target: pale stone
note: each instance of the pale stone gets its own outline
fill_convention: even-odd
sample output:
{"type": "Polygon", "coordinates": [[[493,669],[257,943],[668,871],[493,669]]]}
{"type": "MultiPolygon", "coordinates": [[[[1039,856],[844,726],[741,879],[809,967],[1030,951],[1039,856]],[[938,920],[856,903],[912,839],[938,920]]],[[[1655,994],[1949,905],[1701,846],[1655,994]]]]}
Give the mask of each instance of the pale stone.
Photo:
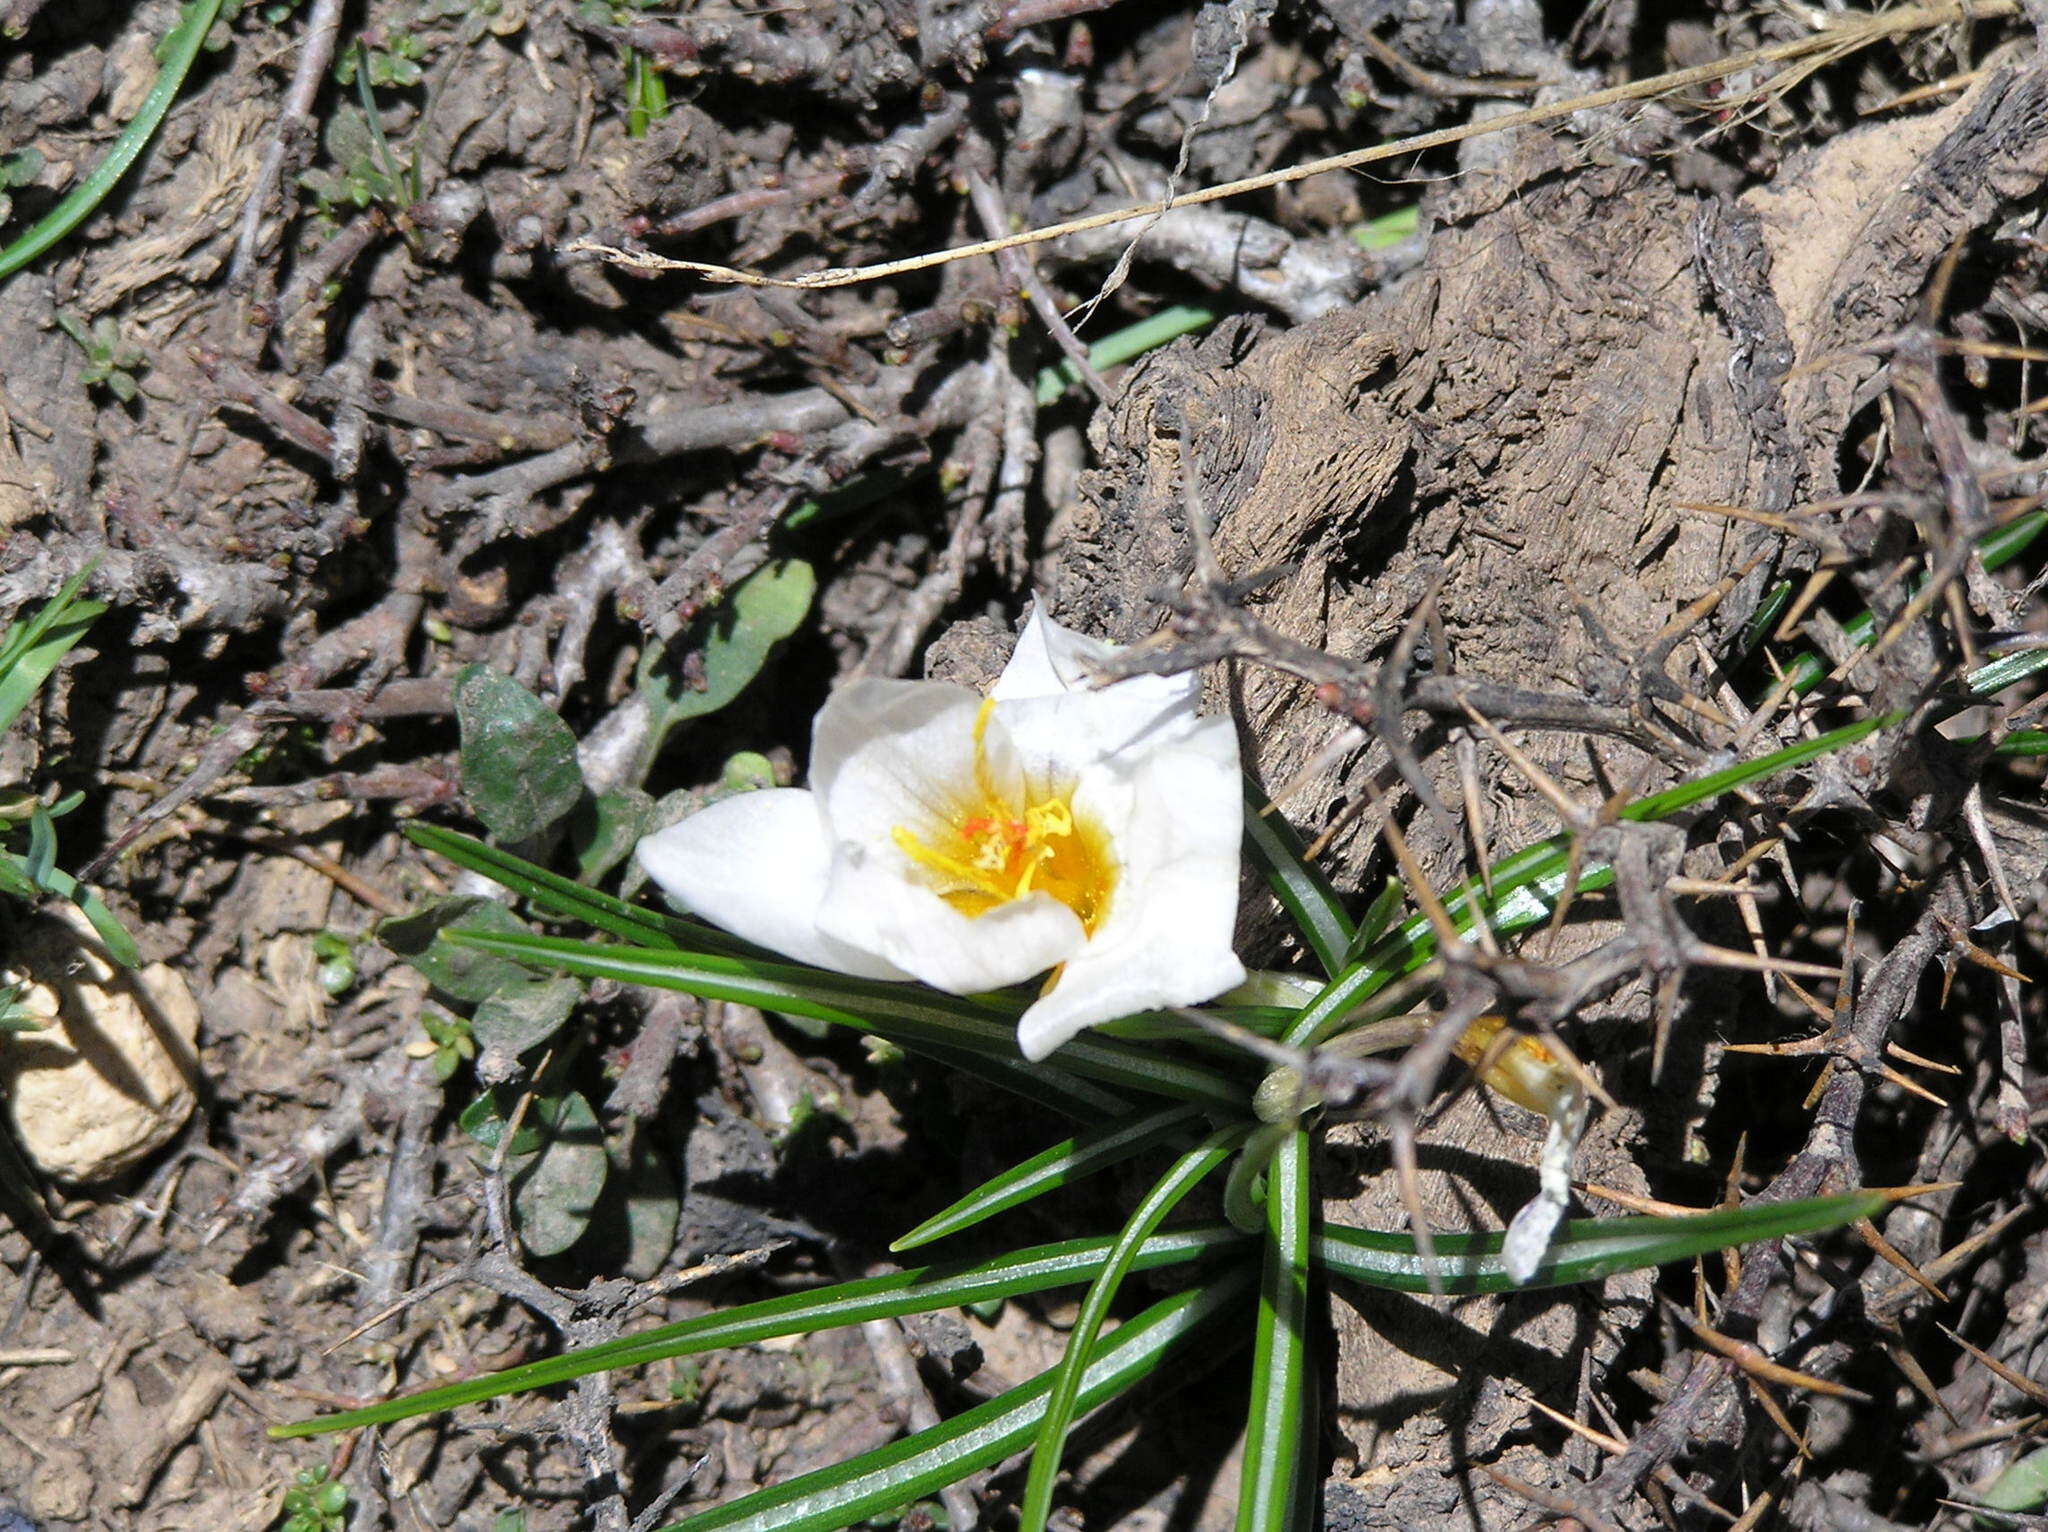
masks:
{"type": "Polygon", "coordinates": [[[187,1121],[195,1104],[199,1010],[183,977],[161,962],[133,971],[117,968],[80,914],[60,906],[25,930],[16,957],[23,1006],[46,1023],[38,1032],[0,1033],[0,1089],[6,1093],[21,1147],[34,1164],[57,1179],[80,1184],[102,1180],[124,1171],[172,1139],[187,1121]]]}

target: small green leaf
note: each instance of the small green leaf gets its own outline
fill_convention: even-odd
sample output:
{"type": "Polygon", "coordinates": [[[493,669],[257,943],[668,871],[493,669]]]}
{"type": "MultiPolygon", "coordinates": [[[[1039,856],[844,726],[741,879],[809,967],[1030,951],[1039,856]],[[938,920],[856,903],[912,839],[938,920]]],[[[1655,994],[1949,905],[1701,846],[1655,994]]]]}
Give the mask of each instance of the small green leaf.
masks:
{"type": "Polygon", "coordinates": [[[501,841],[520,842],[553,824],[576,806],[584,791],[574,737],[563,720],[515,680],[478,664],[460,671],[453,691],[461,739],[461,782],[478,819],[501,841]]]}
{"type": "Polygon", "coordinates": [[[537,1099],[529,1110],[545,1141],[537,1159],[511,1176],[520,1239],[530,1253],[540,1257],[558,1255],[572,1246],[587,1232],[611,1166],[597,1117],[581,1092],[570,1092],[561,1097],[537,1099]]]}
{"type": "Polygon", "coordinates": [[[39,889],[48,889],[55,862],[56,846],[54,826],[46,809],[39,802],[32,810],[30,820],[30,840],[24,868],[28,880],[39,889]]]}
{"type": "Polygon", "coordinates": [[[665,1157],[645,1136],[636,1141],[633,1163],[626,1176],[623,1201],[624,1247],[617,1269],[624,1276],[638,1280],[649,1280],[664,1268],[674,1248],[681,1212],[679,1187],[665,1157]]]}
{"type": "MultiPolygon", "coordinates": [[[[2034,1513],[2048,1503],[2048,1447],[2042,1447],[2018,1459],[2006,1467],[1983,1494],[1979,1502],[1984,1508],[2006,1512],[2034,1513]]],[[[1982,1525],[1993,1525],[1989,1518],[1979,1518],[1982,1525]]]]}
{"type": "Polygon", "coordinates": [[[953,1234],[1007,1209],[1131,1158],[1160,1143],[1179,1136],[1202,1119],[1199,1107],[1176,1106],[1112,1122],[1090,1133],[1067,1139],[994,1177],[895,1241],[889,1248],[894,1253],[904,1252],[953,1234]]]}
{"type": "Polygon", "coordinates": [[[582,800],[571,819],[570,843],[576,858],[578,880],[586,882],[597,880],[628,857],[641,837],[647,832],[656,809],[652,797],[638,788],[626,787],[582,800]]]}
{"type": "Polygon", "coordinates": [[[421,973],[437,989],[457,1001],[480,1002],[507,985],[525,981],[529,976],[522,966],[505,957],[470,946],[458,946],[447,941],[444,932],[452,925],[510,935],[525,935],[526,927],[502,904],[477,894],[443,898],[409,915],[385,919],[376,926],[376,935],[382,944],[421,973]]]}
{"type": "MultiPolygon", "coordinates": [[[[493,1089],[484,1091],[459,1114],[458,1126],[483,1148],[495,1154],[509,1124],[508,1108],[511,1104],[510,1093],[493,1089]]],[[[506,1153],[508,1164],[519,1157],[530,1157],[540,1149],[543,1139],[530,1111],[523,1117],[506,1153]]]]}
{"type": "Polygon", "coordinates": [[[470,1023],[470,1030],[478,1045],[516,1058],[555,1035],[582,996],[582,985],[566,977],[535,979],[522,976],[498,987],[478,1004],[470,1023]]]}
{"type": "MultiPolygon", "coordinates": [[[[904,1314],[932,1312],[1089,1282],[1101,1270],[1114,1240],[1097,1237],[1026,1248],[987,1261],[943,1263],[782,1296],[693,1318],[497,1372],[352,1410],[269,1428],[272,1438],[296,1438],[394,1422],[507,1395],[549,1387],[590,1374],[904,1314]]],[[[1144,1242],[1132,1262],[1132,1270],[1149,1270],[1185,1263],[1250,1244],[1225,1225],[1206,1225],[1157,1235],[1144,1242]]]]}
{"type": "Polygon", "coordinates": [[[817,581],[811,566],[800,560],[780,560],[766,565],[735,585],[718,606],[701,618],[680,643],[676,654],[694,653],[701,658],[701,686],[681,673],[676,659],[658,643],[647,646],[638,671],[638,688],[650,707],[653,723],[646,759],[656,756],[670,731],[683,722],[715,712],[731,703],[762,669],[774,645],[794,632],[809,612],[817,581]]]}

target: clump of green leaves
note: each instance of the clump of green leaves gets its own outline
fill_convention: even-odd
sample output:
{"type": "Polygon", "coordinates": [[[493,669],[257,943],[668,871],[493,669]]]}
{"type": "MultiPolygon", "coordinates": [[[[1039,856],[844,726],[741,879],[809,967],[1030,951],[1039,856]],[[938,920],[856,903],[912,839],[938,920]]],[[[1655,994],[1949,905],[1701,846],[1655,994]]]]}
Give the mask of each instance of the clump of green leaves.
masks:
{"type": "Polygon", "coordinates": [[[79,379],[88,388],[103,387],[123,404],[132,402],[139,392],[136,374],[146,366],[146,353],[123,337],[115,318],[102,314],[89,328],[75,315],[60,311],[55,316],[55,322],[86,355],[87,364],[79,379]]]}
{"type": "MultiPolygon", "coordinates": [[[[133,940],[96,893],[82,885],[58,864],[56,822],[80,805],[82,794],[73,793],[47,803],[38,795],[17,786],[0,792],[0,893],[32,905],[50,896],[76,903],[114,960],[128,967],[140,962],[133,940]]],[[[104,604],[79,599],[88,571],[79,573],[30,618],[0,630],[0,733],[11,727],[62,660],[105,609],[104,604]]]]}
{"type": "Polygon", "coordinates": [[[285,1491],[278,1532],[345,1532],[350,1497],[346,1486],[331,1477],[325,1464],[296,1474],[292,1486],[285,1491]]]}
{"type": "MultiPolygon", "coordinates": [[[[607,1140],[592,1104],[577,1084],[584,1038],[572,1025],[585,994],[585,981],[566,975],[536,977],[527,965],[450,943],[446,931],[488,929],[510,938],[530,938],[534,929],[504,904],[472,894],[439,901],[379,927],[379,940],[426,976],[446,1008],[426,1013],[423,1050],[438,1081],[454,1082],[471,1066],[478,1089],[459,1118],[483,1161],[499,1163],[507,1179],[519,1238],[533,1255],[561,1255],[587,1237],[603,1209],[616,1203],[628,1235],[627,1271],[652,1271],[667,1256],[679,1214],[672,1179],[659,1163],[624,1140],[607,1140]]],[[[648,743],[622,786],[594,793],[583,777],[573,733],[556,713],[515,679],[479,665],[464,669],[454,683],[462,788],[473,813],[499,844],[564,849],[583,888],[617,870],[643,835],[718,796],[773,783],[773,767],[761,754],[741,751],[711,790],[655,800],[639,786],[665,739],[689,722],[720,710],[737,698],[809,610],[816,579],[808,564],[786,559],[765,566],[737,585],[669,651],[652,644],[636,675],[648,743]]]]}
{"type": "Polygon", "coordinates": [[[336,60],[333,71],[335,80],[344,86],[356,83],[359,76],[366,78],[369,85],[378,88],[409,87],[419,84],[423,76],[421,62],[426,56],[426,46],[419,36],[405,26],[382,29],[374,46],[367,41],[359,41],[355,47],[342,53],[336,60]]]}

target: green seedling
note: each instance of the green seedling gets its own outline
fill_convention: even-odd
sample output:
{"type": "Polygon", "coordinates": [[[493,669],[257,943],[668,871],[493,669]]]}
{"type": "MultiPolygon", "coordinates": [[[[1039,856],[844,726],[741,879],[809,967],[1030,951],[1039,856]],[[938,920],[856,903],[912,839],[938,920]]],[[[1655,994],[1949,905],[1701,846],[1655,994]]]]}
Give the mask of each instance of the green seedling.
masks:
{"type": "Polygon", "coordinates": [[[88,388],[103,387],[123,404],[135,401],[139,391],[135,374],[146,366],[146,353],[122,337],[117,322],[109,315],[101,315],[89,328],[76,316],[60,311],[55,316],[55,322],[86,355],[87,364],[79,379],[88,388]]]}

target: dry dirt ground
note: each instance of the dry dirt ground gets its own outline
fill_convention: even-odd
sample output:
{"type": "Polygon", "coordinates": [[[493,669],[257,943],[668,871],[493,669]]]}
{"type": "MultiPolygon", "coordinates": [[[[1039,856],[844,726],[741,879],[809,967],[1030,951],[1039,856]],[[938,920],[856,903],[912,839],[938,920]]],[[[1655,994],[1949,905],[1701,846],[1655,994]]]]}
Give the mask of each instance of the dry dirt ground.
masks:
{"type": "MultiPolygon", "coordinates": [[[[361,1528],[646,1526],[889,1439],[919,1409],[953,1410],[1043,1366],[1070,1311],[1056,1304],[737,1352],[345,1442],[269,1443],[268,1423],[544,1354],[573,1337],[876,1266],[890,1236],[1054,1133],[934,1073],[726,1008],[597,987],[568,1032],[620,1175],[652,1213],[541,1260],[487,1259],[480,1151],[458,1123],[479,1063],[431,1057],[447,1011],[370,929],[458,881],[399,835],[409,817],[472,828],[457,772],[452,677],[473,662],[516,676],[575,730],[591,782],[643,803],[705,788],[740,751],[800,775],[810,713],[847,676],[989,673],[1033,590],[1070,624],[1127,642],[1174,623],[1162,660],[1218,659],[1211,690],[1341,889],[1365,901],[1396,868],[1379,827],[1390,816],[1440,883],[1572,823],[1625,872],[1523,970],[1488,972],[1526,1021],[1560,1023],[1615,1096],[1578,1165],[1585,1180],[1678,1203],[1851,1184],[1952,1183],[1885,1218],[1882,1236],[1941,1296],[1853,1241],[1709,1271],[1717,1326],[1853,1393],[1750,1380],[1697,1344],[1645,1281],[1499,1306],[1333,1295],[1321,1515],[1336,1527],[1967,1525],[1948,1509],[2028,1448],[2048,1387],[2040,998],[2045,847],[2038,761],[1958,741],[2025,725],[2026,685],[1973,709],[1954,678],[2043,630],[2036,551],[1988,573],[1969,550],[2042,496],[2048,62],[2022,20],[1926,21],[1843,55],[1818,55],[1009,253],[816,292],[724,286],[568,250],[576,240],[786,275],[954,246],[1811,36],[1806,6],[1347,0],[851,0],[664,6],[625,0],[236,0],[146,158],[82,232],[0,288],[0,612],[25,611],[85,564],[108,611],[7,744],[10,785],[85,794],[60,843],[196,1004],[191,1117],[132,1169],[43,1183],[0,1233],[0,1526],[254,1529],[275,1524],[293,1472],[330,1464],[361,1528]],[[704,611],[773,553],[817,570],[811,613],[739,702],[661,738],[635,675],[656,640],[689,684],[704,611]],[[1672,830],[1614,825],[1602,802],[1894,708],[1903,724],[1672,830]],[[1060,390],[1039,380],[1073,343],[1058,315],[1110,285],[1081,342],[1182,304],[1210,312],[1203,333],[1060,390]],[[1836,986],[1691,963],[1698,940],[1850,969],[1836,986]],[[1816,650],[1831,674],[1802,704],[1759,707],[1783,663],[1816,650]],[[1215,519],[1221,590],[1194,559],[1189,489],[1215,519]],[[1751,892],[1670,906],[1672,880],[1716,878],[1751,892]],[[1884,641],[1859,663],[1843,626],[1869,609],[1884,641]]],[[[0,169],[16,232],[89,167],[141,100],[177,6],[0,2],[0,169]]],[[[1070,1496],[1088,1526],[1227,1526],[1237,1373],[1099,1426],[1070,1496]]],[[[1424,1191],[1458,1219],[1517,1204],[1536,1140],[1467,1097],[1425,1135],[1424,1191]]],[[[1325,1204],[1362,1224],[1402,1221],[1381,1140],[1336,1130],[1319,1166],[1325,1204]]],[[[952,1506],[1002,1526],[1015,1475],[978,1478],[952,1506]]],[[[1023,1215],[1017,1239],[1070,1235],[1086,1201],[1023,1215]]],[[[1269,962],[1293,957],[1256,901],[1242,939],[1269,962]]],[[[1690,1306],[1694,1272],[1654,1290],[1690,1306]]]]}

